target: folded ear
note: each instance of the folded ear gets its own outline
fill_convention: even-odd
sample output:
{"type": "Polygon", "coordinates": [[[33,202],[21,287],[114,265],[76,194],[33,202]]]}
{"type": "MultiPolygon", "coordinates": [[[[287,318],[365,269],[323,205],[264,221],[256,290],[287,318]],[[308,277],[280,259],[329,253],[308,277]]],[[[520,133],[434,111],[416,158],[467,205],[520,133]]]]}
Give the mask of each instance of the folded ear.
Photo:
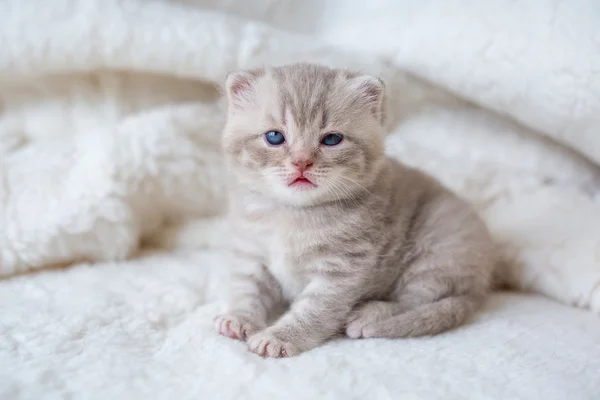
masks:
{"type": "Polygon", "coordinates": [[[363,98],[370,110],[380,123],[383,124],[385,119],[384,110],[385,88],[384,81],[377,77],[368,75],[363,75],[352,79],[351,82],[353,89],[357,91],[359,95],[363,98]]]}
{"type": "Polygon", "coordinates": [[[255,75],[247,71],[236,71],[228,74],[225,83],[227,95],[230,105],[236,107],[240,107],[245,102],[249,102],[253,87],[256,79],[255,75]]]}

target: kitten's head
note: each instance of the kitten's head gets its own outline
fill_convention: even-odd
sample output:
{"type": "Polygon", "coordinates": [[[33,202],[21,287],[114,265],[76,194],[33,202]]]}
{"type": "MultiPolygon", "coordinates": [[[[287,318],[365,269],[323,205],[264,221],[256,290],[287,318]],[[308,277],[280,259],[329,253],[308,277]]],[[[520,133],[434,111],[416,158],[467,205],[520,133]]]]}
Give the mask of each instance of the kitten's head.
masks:
{"type": "Polygon", "coordinates": [[[284,204],[299,206],[312,205],[358,195],[372,183],[384,160],[383,135],[383,112],[384,84],[379,78],[308,64],[296,64],[288,66],[236,72],[227,77],[228,118],[223,137],[223,147],[229,169],[237,185],[243,185],[284,204]]]}

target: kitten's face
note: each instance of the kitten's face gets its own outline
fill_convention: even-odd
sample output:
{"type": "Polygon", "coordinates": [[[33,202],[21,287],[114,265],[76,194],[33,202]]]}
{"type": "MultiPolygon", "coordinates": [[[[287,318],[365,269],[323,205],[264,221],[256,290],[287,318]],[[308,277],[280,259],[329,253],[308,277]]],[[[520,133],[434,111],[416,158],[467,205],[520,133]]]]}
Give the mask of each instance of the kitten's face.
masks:
{"type": "Polygon", "coordinates": [[[228,76],[227,87],[229,104],[228,118],[223,137],[223,146],[228,165],[236,184],[244,185],[283,204],[299,206],[311,205],[345,198],[356,195],[371,184],[384,159],[382,123],[383,84],[379,79],[367,76],[357,76],[343,71],[305,64],[237,73],[228,76]]]}

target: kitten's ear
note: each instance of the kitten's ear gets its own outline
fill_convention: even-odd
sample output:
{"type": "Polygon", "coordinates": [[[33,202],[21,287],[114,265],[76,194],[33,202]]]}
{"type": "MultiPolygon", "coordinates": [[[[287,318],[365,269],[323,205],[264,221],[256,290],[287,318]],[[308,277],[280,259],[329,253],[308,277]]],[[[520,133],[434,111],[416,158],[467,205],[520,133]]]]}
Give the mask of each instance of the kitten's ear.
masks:
{"type": "Polygon", "coordinates": [[[382,125],[384,124],[385,114],[384,110],[385,96],[385,85],[382,79],[374,76],[364,75],[352,79],[352,83],[353,89],[357,91],[363,97],[374,116],[379,120],[382,125]]]}
{"type": "Polygon", "coordinates": [[[238,107],[242,106],[245,102],[249,101],[251,92],[256,79],[255,75],[247,71],[236,71],[230,73],[227,75],[225,85],[228,99],[231,106],[238,107]]]}

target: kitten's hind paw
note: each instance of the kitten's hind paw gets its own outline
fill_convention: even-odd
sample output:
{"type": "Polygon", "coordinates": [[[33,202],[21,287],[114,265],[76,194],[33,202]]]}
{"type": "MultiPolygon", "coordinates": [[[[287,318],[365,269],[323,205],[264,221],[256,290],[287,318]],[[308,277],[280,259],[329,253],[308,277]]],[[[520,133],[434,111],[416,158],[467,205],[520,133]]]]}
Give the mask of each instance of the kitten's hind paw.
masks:
{"type": "Polygon", "coordinates": [[[346,328],[346,336],[347,336],[352,339],[359,339],[363,337],[363,331],[364,323],[361,321],[357,320],[357,321],[350,322],[346,328]]]}
{"type": "Polygon", "coordinates": [[[402,311],[403,309],[399,303],[380,301],[370,301],[359,305],[350,313],[346,325],[346,335],[350,338],[355,339],[372,337],[375,333],[373,328],[374,324],[402,311]]]}
{"type": "Polygon", "coordinates": [[[251,336],[263,329],[265,326],[254,321],[247,317],[228,314],[224,315],[221,315],[214,318],[214,326],[216,330],[220,335],[228,337],[232,339],[241,340],[245,341],[251,336]]]}
{"type": "Polygon", "coordinates": [[[352,339],[370,338],[373,334],[373,325],[375,321],[371,318],[360,318],[348,323],[346,330],[346,336],[352,339]]]}
{"type": "Polygon", "coordinates": [[[264,358],[274,358],[291,357],[299,354],[300,352],[298,348],[290,343],[282,341],[267,331],[263,331],[249,338],[247,342],[250,351],[264,358]]]}

